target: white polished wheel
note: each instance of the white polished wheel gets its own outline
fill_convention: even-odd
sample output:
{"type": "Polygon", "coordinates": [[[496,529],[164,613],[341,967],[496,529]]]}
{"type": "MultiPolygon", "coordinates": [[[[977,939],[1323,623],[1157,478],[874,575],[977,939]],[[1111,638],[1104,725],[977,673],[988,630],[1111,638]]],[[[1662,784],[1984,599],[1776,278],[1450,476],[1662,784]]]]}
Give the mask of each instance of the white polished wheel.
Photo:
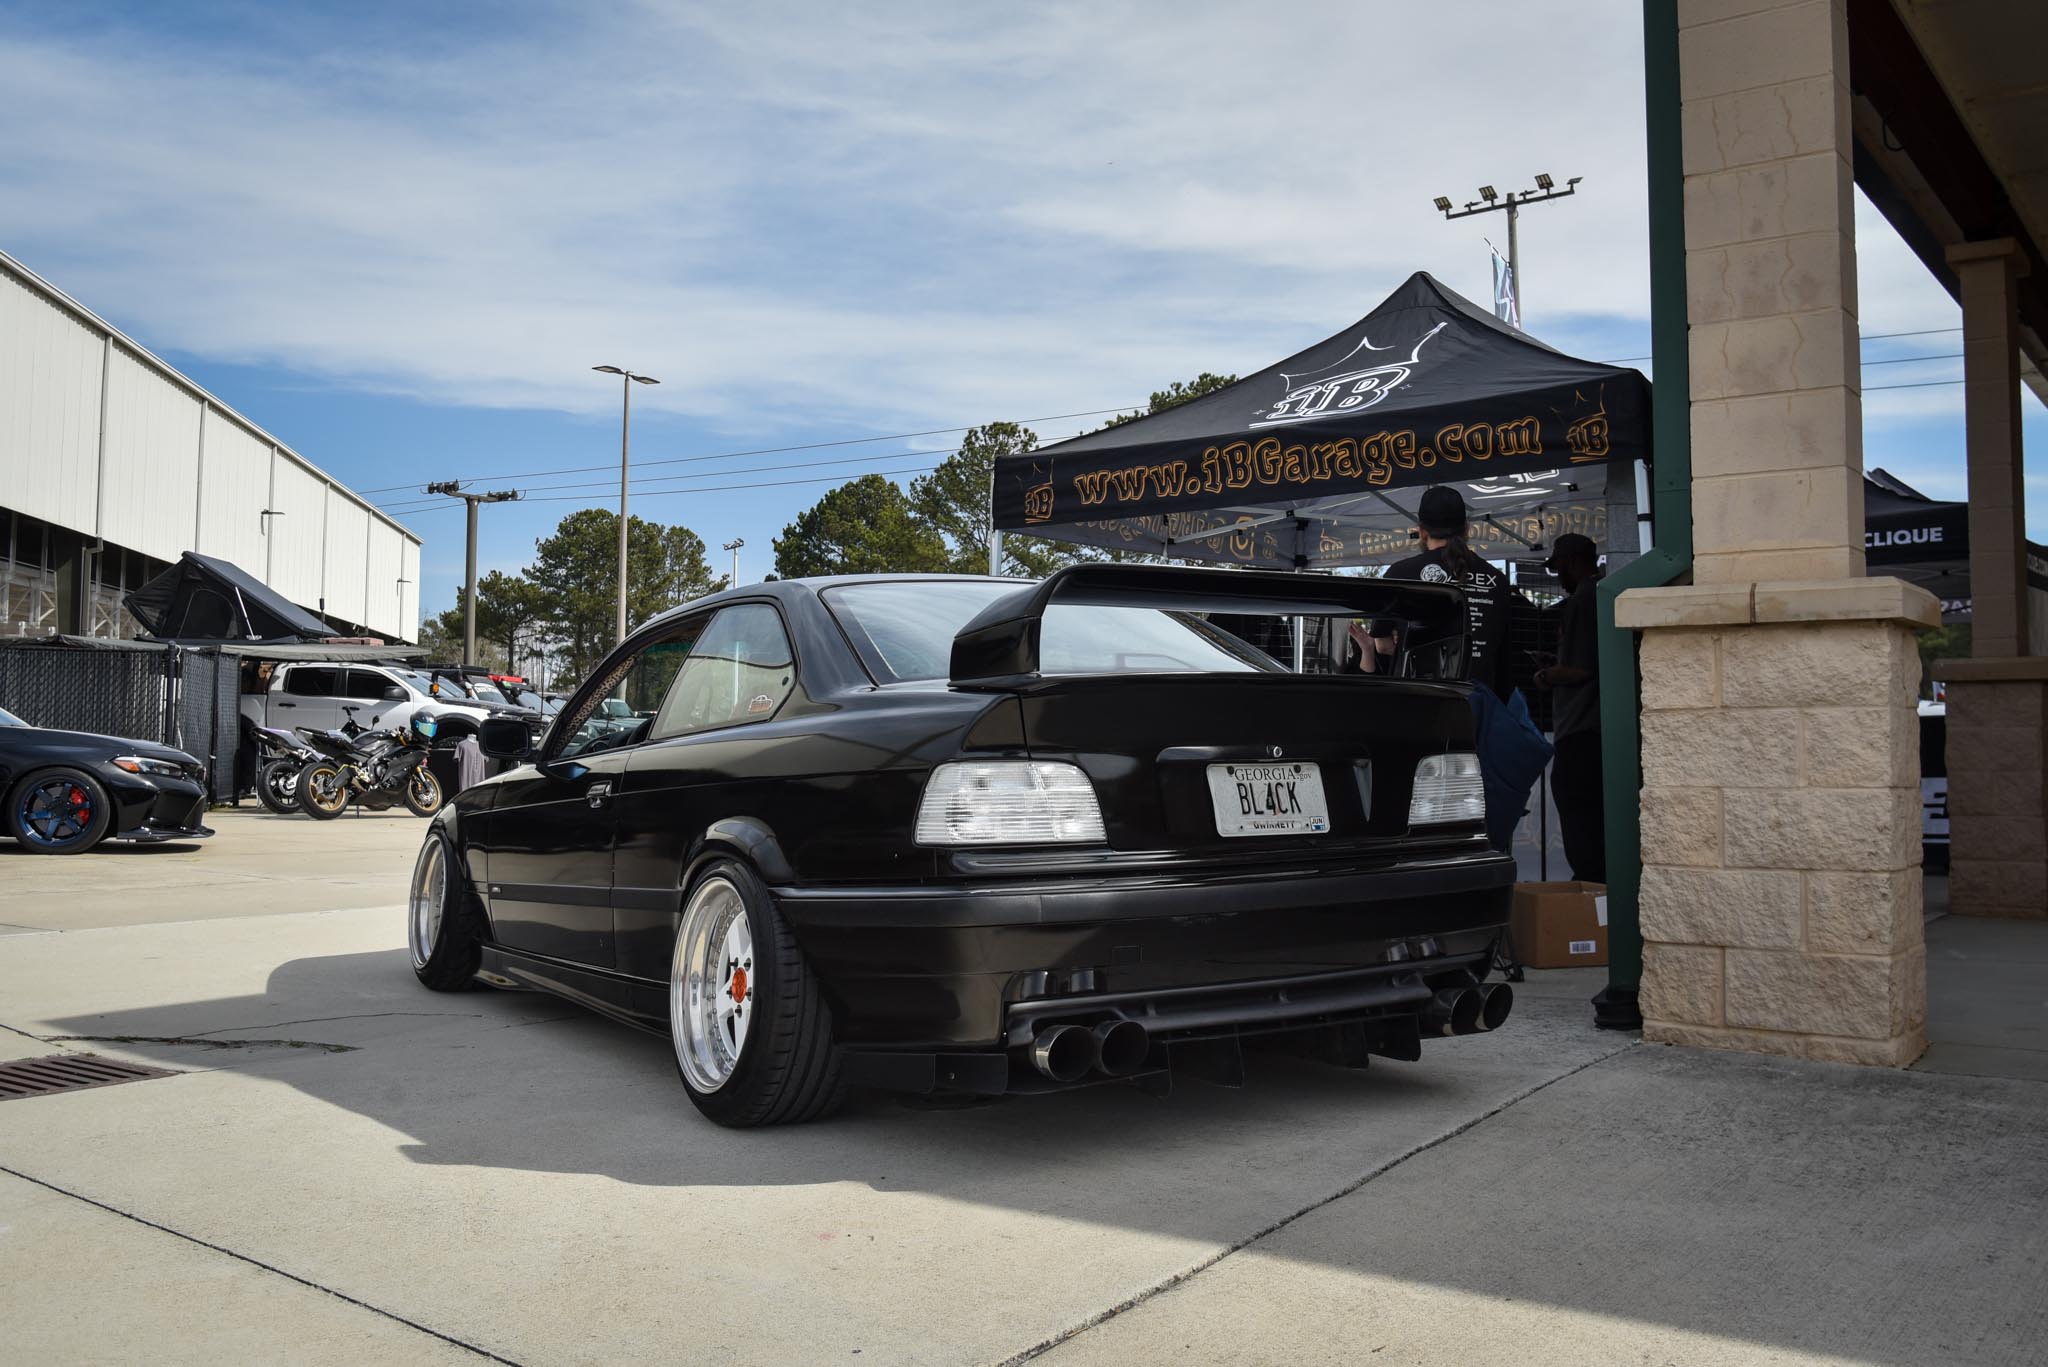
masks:
{"type": "Polygon", "coordinates": [[[448,871],[443,841],[437,836],[426,841],[419,855],[412,881],[408,909],[410,949],[415,970],[424,968],[432,957],[441,932],[447,888],[448,871]]]}
{"type": "Polygon", "coordinates": [[[702,1093],[717,1092],[731,1077],[743,1053],[754,1011],[754,947],[745,902],[740,890],[724,876],[707,877],[693,892],[684,913],[672,963],[669,1004],[672,1040],[681,1069],[692,1088],[702,1093]]]}

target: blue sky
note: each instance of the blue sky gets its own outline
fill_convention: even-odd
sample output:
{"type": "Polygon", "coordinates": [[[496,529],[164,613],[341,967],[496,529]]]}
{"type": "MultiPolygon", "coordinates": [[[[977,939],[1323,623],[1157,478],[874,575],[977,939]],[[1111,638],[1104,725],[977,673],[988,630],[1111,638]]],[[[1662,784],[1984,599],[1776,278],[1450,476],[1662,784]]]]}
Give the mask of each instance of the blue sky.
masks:
{"type": "MultiPolygon", "coordinates": [[[[1129,405],[1198,371],[1251,371],[1351,322],[1416,268],[1483,300],[1495,217],[1444,224],[1429,201],[1546,172],[1586,177],[1577,198],[1528,212],[1522,230],[1527,324],[1555,346],[1605,360],[1647,352],[1638,7],[1632,0],[1560,8],[1500,0],[1418,7],[1303,4],[1281,23],[1254,6],[978,6],[204,4],[0,7],[0,244],[350,484],[399,509],[426,479],[469,478],[531,491],[528,502],[485,509],[480,563],[514,570],[567,511],[616,501],[618,386],[590,365],[625,364],[664,381],[635,391],[635,465],[671,480],[636,494],[635,511],[693,527],[711,547],[744,536],[743,575],[763,572],[774,535],[838,477],[933,464],[945,437],[702,461],[692,457],[1129,405]]],[[[1939,496],[1962,496],[1960,393],[1958,360],[1953,331],[1866,342],[1865,458],[1939,496]]],[[[1859,205],[1861,317],[1866,335],[1956,327],[1957,311],[1867,205],[1859,205]]],[[[454,504],[400,515],[425,538],[423,605],[450,606],[463,555],[454,504]]],[[[2048,525],[2048,476],[2029,485],[2037,533],[2048,525]]],[[[1100,422],[1092,417],[1035,424],[1047,440],[1100,422]]],[[[2048,422],[2026,398],[2027,442],[2040,451],[2048,422]]]]}

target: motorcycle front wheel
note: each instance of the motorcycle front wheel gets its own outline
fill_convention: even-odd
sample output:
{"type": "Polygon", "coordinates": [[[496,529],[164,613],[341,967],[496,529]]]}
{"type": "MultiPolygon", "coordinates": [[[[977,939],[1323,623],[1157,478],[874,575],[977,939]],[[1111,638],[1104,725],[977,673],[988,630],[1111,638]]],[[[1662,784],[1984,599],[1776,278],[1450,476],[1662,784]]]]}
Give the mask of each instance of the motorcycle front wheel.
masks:
{"type": "Polygon", "coordinates": [[[329,760],[318,760],[306,766],[299,774],[297,799],[302,809],[315,819],[328,820],[339,816],[347,807],[351,794],[352,769],[329,760]]]}
{"type": "Polygon", "coordinates": [[[423,763],[411,774],[405,787],[403,800],[409,811],[420,817],[430,817],[436,814],[443,804],[444,799],[441,786],[437,778],[423,763]]]}
{"type": "Polygon", "coordinates": [[[287,757],[266,762],[259,771],[256,786],[256,795],[264,807],[275,814],[284,815],[294,814],[301,809],[297,800],[297,785],[302,762],[296,759],[287,757]]]}

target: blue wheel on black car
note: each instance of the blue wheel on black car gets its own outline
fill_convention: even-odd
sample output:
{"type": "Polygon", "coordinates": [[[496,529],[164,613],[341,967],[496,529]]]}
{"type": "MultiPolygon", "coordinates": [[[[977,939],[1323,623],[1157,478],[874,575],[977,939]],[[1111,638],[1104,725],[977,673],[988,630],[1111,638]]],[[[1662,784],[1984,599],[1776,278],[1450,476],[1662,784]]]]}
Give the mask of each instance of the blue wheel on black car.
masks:
{"type": "Polygon", "coordinates": [[[51,768],[31,773],[17,783],[7,799],[6,812],[10,832],[25,849],[44,854],[78,854],[90,849],[106,834],[112,819],[112,804],[103,786],[89,774],[74,768],[51,768]]]}

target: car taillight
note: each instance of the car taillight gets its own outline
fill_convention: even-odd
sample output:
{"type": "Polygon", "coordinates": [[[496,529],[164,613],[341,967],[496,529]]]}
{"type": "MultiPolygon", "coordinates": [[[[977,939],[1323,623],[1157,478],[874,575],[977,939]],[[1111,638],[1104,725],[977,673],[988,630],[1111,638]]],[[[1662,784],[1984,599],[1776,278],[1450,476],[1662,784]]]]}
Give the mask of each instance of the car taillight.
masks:
{"type": "Polygon", "coordinates": [[[1074,764],[1044,761],[994,760],[953,762],[936,766],[926,784],[915,827],[915,843],[926,846],[1023,845],[1103,842],[1106,838],[1099,804],[1087,775],[1074,764]]]}
{"type": "Polygon", "coordinates": [[[1471,753],[1446,753],[1425,758],[1416,767],[1409,814],[1409,826],[1483,821],[1486,815],[1485,798],[1478,756],[1471,753]]]}

